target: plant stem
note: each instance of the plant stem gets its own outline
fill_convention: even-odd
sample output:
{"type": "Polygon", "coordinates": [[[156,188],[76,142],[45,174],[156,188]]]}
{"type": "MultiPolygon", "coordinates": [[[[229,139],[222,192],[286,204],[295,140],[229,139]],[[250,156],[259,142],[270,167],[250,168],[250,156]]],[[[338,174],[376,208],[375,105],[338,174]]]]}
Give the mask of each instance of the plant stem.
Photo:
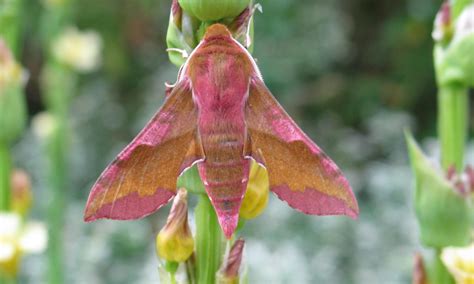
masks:
{"type": "Polygon", "coordinates": [[[454,283],[454,280],[449,272],[444,265],[440,257],[441,253],[441,249],[436,249],[432,265],[432,272],[429,277],[430,283],[437,284],[450,284],[454,283]]]}
{"type": "Polygon", "coordinates": [[[11,159],[8,144],[4,142],[0,142],[0,211],[7,211],[10,209],[11,201],[10,178],[11,166],[11,159]]]}
{"type": "Polygon", "coordinates": [[[14,284],[18,283],[17,279],[14,277],[7,277],[9,276],[3,277],[0,275],[0,284],[14,284]]]}
{"type": "Polygon", "coordinates": [[[465,147],[465,143],[467,136],[467,126],[469,106],[468,90],[465,86],[458,84],[451,84],[446,86],[440,86],[438,94],[438,125],[439,137],[441,145],[441,162],[444,169],[447,169],[454,165],[457,171],[461,171],[463,166],[465,147]]]}
{"type": "Polygon", "coordinates": [[[48,142],[48,156],[50,164],[50,182],[52,199],[48,209],[48,222],[50,227],[49,236],[50,239],[48,247],[49,275],[49,283],[56,284],[63,283],[64,279],[63,246],[63,237],[62,233],[63,229],[65,208],[65,193],[67,189],[67,166],[66,153],[67,141],[66,118],[60,117],[55,119],[58,124],[51,136],[48,142]]]}
{"type": "Polygon", "coordinates": [[[204,194],[200,194],[198,204],[195,211],[196,225],[196,246],[197,264],[197,283],[215,284],[216,273],[219,268],[223,252],[223,236],[213,207],[208,197],[204,194]]]}
{"type": "Polygon", "coordinates": [[[21,29],[21,22],[22,0],[11,0],[9,1],[2,1],[5,3],[0,3],[0,34],[10,48],[17,57],[20,51],[18,47],[19,45],[19,40],[21,29]]]}

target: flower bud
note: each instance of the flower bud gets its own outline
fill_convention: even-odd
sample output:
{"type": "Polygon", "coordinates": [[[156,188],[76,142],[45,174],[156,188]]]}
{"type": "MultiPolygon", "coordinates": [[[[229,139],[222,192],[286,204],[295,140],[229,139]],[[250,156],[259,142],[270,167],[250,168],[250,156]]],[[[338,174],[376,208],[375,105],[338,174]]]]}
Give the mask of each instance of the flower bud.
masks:
{"type": "Polygon", "coordinates": [[[180,189],[174,199],[172,207],[166,224],[157,236],[156,241],[157,254],[164,260],[175,262],[184,262],[191,256],[194,250],[194,241],[188,222],[187,193],[185,189],[180,189]]]}
{"type": "Polygon", "coordinates": [[[451,13],[451,4],[446,0],[442,5],[436,16],[434,24],[434,28],[432,34],[433,39],[437,42],[442,42],[447,43],[451,39],[453,32],[452,28],[451,13]]]}
{"type": "Polygon", "coordinates": [[[23,170],[16,169],[12,173],[11,181],[12,195],[12,205],[11,207],[13,211],[24,217],[28,212],[31,207],[32,201],[31,183],[29,175],[23,170]]]}
{"type": "Polygon", "coordinates": [[[416,179],[415,198],[415,205],[416,215],[420,228],[422,242],[426,245],[437,248],[448,246],[462,246],[467,244],[470,239],[471,219],[469,198],[460,194],[453,183],[446,179],[442,171],[433,166],[428,159],[424,155],[412,137],[407,134],[407,141],[412,165],[416,179]]]}
{"type": "Polygon", "coordinates": [[[471,246],[458,248],[452,247],[448,247],[443,249],[441,255],[441,259],[444,264],[448,270],[455,279],[457,284],[463,284],[474,283],[474,245],[469,245],[471,246]]]}
{"type": "Polygon", "coordinates": [[[474,49],[474,3],[465,7],[457,19],[455,24],[454,35],[449,45],[435,45],[435,65],[437,80],[439,85],[458,84],[474,87],[474,52],[472,52],[474,49]]]}
{"type": "Polygon", "coordinates": [[[0,38],[0,130],[0,143],[10,143],[20,135],[24,128],[26,123],[26,108],[24,100],[22,88],[26,82],[27,74],[14,59],[12,54],[4,42],[0,38]]]}
{"type": "Polygon", "coordinates": [[[200,24],[198,20],[182,10],[178,0],[173,0],[170,15],[166,39],[170,61],[177,66],[181,66],[197,44],[196,34],[200,24]]]}
{"type": "Polygon", "coordinates": [[[217,284],[239,284],[239,271],[241,266],[242,260],[243,251],[245,243],[244,239],[238,239],[233,245],[231,249],[217,275],[217,284]]]}
{"type": "Polygon", "coordinates": [[[415,284],[428,284],[428,281],[426,272],[422,256],[419,252],[415,256],[415,260],[414,264],[413,275],[412,283],[415,284]]]}
{"type": "Polygon", "coordinates": [[[233,22],[227,25],[232,34],[234,38],[238,41],[251,52],[252,48],[253,36],[253,16],[256,10],[262,11],[262,8],[260,4],[257,4],[252,7],[250,6],[245,9],[241,14],[231,21],[233,22]]]}
{"type": "Polygon", "coordinates": [[[269,180],[267,170],[254,161],[252,161],[247,188],[240,210],[240,216],[246,219],[251,219],[256,217],[261,214],[266,207],[268,203],[269,195],[269,180]]]}
{"type": "Polygon", "coordinates": [[[470,5],[465,6],[463,10],[459,16],[456,21],[455,33],[454,35],[453,42],[458,41],[456,40],[461,40],[465,37],[474,34],[474,4],[470,4],[470,5]]]}
{"type": "Polygon", "coordinates": [[[241,13],[250,3],[250,0],[218,0],[220,1],[212,0],[178,0],[183,10],[202,21],[214,21],[219,20],[224,18],[235,17],[241,13]]]}

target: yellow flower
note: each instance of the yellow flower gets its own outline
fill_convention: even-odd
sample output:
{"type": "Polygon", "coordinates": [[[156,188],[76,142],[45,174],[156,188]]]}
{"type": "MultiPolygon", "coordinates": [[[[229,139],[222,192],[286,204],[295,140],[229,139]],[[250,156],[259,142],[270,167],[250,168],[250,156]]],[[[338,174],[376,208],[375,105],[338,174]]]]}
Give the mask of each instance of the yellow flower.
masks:
{"type": "Polygon", "coordinates": [[[267,170],[254,161],[252,161],[247,189],[240,209],[240,216],[246,219],[251,219],[256,217],[261,214],[266,207],[268,203],[269,195],[269,180],[267,170]]]}
{"type": "MultiPolygon", "coordinates": [[[[15,61],[11,52],[6,45],[4,41],[0,38],[0,90],[3,90],[8,86],[13,85],[24,84],[26,81],[27,74],[19,64],[15,61]]],[[[0,94],[4,92],[0,91],[0,94]]]]}
{"type": "Polygon", "coordinates": [[[28,212],[31,207],[33,195],[32,197],[31,184],[29,175],[25,171],[17,169],[12,172],[11,180],[12,196],[12,211],[17,213],[24,217],[28,212]]]}
{"type": "Polygon", "coordinates": [[[47,243],[47,233],[43,224],[38,222],[31,222],[23,225],[21,221],[21,216],[15,213],[0,213],[0,241],[0,273],[11,277],[15,277],[18,271],[19,263],[22,255],[26,253],[39,253],[45,250],[47,243]]]}
{"type": "Polygon", "coordinates": [[[59,62],[68,66],[80,72],[87,72],[92,71],[98,67],[101,61],[100,54],[102,46],[102,41],[98,33],[91,31],[82,32],[73,27],[69,27],[53,42],[52,49],[53,55],[59,62]]]}
{"type": "Polygon", "coordinates": [[[156,241],[157,254],[164,260],[176,262],[184,262],[191,256],[194,250],[194,241],[188,222],[188,217],[187,194],[186,190],[180,189],[177,195],[174,199],[172,207],[165,226],[162,229],[157,236],[156,241]]]}
{"type": "Polygon", "coordinates": [[[441,258],[443,262],[455,279],[457,284],[474,284],[474,245],[469,245],[471,246],[458,248],[454,247],[448,247],[442,250],[441,258]]]}

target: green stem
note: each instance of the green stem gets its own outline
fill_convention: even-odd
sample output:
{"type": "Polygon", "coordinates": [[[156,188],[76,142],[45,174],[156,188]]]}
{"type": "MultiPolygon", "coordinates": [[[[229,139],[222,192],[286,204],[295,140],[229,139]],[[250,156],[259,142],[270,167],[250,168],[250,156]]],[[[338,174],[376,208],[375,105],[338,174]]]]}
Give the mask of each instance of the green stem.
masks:
{"type": "Polygon", "coordinates": [[[200,194],[198,204],[195,211],[196,225],[196,232],[197,276],[197,283],[214,284],[216,279],[216,272],[218,271],[223,253],[223,237],[215,211],[208,197],[204,194],[200,194]]]}
{"type": "Polygon", "coordinates": [[[0,34],[14,54],[18,56],[20,51],[19,48],[19,40],[21,29],[21,22],[22,0],[10,0],[8,1],[0,1],[0,34]]]}
{"type": "Polygon", "coordinates": [[[57,127],[51,135],[48,145],[48,157],[50,164],[49,174],[51,195],[52,199],[48,209],[48,223],[50,227],[49,236],[48,254],[49,268],[49,283],[54,284],[63,283],[64,279],[63,244],[63,231],[65,207],[65,193],[67,189],[67,165],[66,154],[67,140],[66,119],[63,117],[56,117],[57,127]]]}
{"type": "Polygon", "coordinates": [[[14,277],[2,277],[0,274],[0,284],[17,284],[18,282],[16,278],[14,277]]]}
{"type": "Polygon", "coordinates": [[[462,171],[465,149],[465,144],[467,136],[467,126],[469,106],[468,90],[465,86],[458,84],[451,84],[446,86],[441,86],[438,93],[438,128],[441,147],[441,162],[444,169],[446,169],[454,165],[458,171],[462,171]]]}
{"type": "Polygon", "coordinates": [[[429,277],[430,283],[435,284],[453,284],[454,280],[449,272],[444,265],[440,257],[441,253],[441,249],[436,249],[432,264],[431,271],[429,275],[429,277]]]}
{"type": "Polygon", "coordinates": [[[0,211],[7,211],[10,209],[11,201],[10,178],[11,166],[11,159],[8,144],[0,142],[0,211]]]}

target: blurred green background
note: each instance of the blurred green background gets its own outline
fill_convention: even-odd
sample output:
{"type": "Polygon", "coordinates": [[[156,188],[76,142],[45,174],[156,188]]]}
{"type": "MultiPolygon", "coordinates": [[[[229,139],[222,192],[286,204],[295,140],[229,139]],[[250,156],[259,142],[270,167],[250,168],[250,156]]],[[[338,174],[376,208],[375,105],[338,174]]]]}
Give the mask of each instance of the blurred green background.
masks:
{"type": "MultiPolygon", "coordinates": [[[[312,217],[298,213],[273,196],[264,214],[248,223],[242,233],[247,242],[245,257],[251,283],[409,283],[414,252],[420,248],[411,201],[412,191],[412,175],[408,164],[403,134],[403,128],[412,128],[431,153],[435,152],[436,113],[435,86],[432,59],[432,22],[442,1],[420,0],[390,1],[360,0],[299,0],[262,0],[263,13],[255,16],[255,56],[269,88],[297,122],[339,165],[349,178],[359,202],[361,213],[359,220],[353,221],[344,217],[312,217]]],[[[165,89],[164,82],[175,82],[177,70],[167,59],[165,39],[171,0],[84,0],[75,2],[73,20],[79,28],[97,30],[103,38],[103,64],[99,71],[81,77],[79,90],[72,103],[70,124],[73,132],[70,156],[71,177],[67,191],[69,207],[65,231],[66,245],[67,283],[159,283],[154,245],[154,237],[165,221],[170,206],[141,221],[100,221],[86,225],[82,220],[83,210],[91,185],[109,162],[139,131],[162,103],[165,89]]],[[[44,109],[39,88],[39,72],[45,60],[40,45],[38,26],[43,8],[38,1],[27,1],[24,22],[22,63],[29,69],[31,77],[27,87],[28,104],[30,117],[44,109]]],[[[33,175],[35,203],[33,218],[43,219],[46,208],[50,206],[45,169],[46,165],[39,139],[29,129],[13,149],[16,165],[25,169],[33,175]]],[[[20,283],[45,283],[47,269],[44,255],[24,258],[20,283]]],[[[473,157],[471,144],[469,157],[473,157]]]]}

